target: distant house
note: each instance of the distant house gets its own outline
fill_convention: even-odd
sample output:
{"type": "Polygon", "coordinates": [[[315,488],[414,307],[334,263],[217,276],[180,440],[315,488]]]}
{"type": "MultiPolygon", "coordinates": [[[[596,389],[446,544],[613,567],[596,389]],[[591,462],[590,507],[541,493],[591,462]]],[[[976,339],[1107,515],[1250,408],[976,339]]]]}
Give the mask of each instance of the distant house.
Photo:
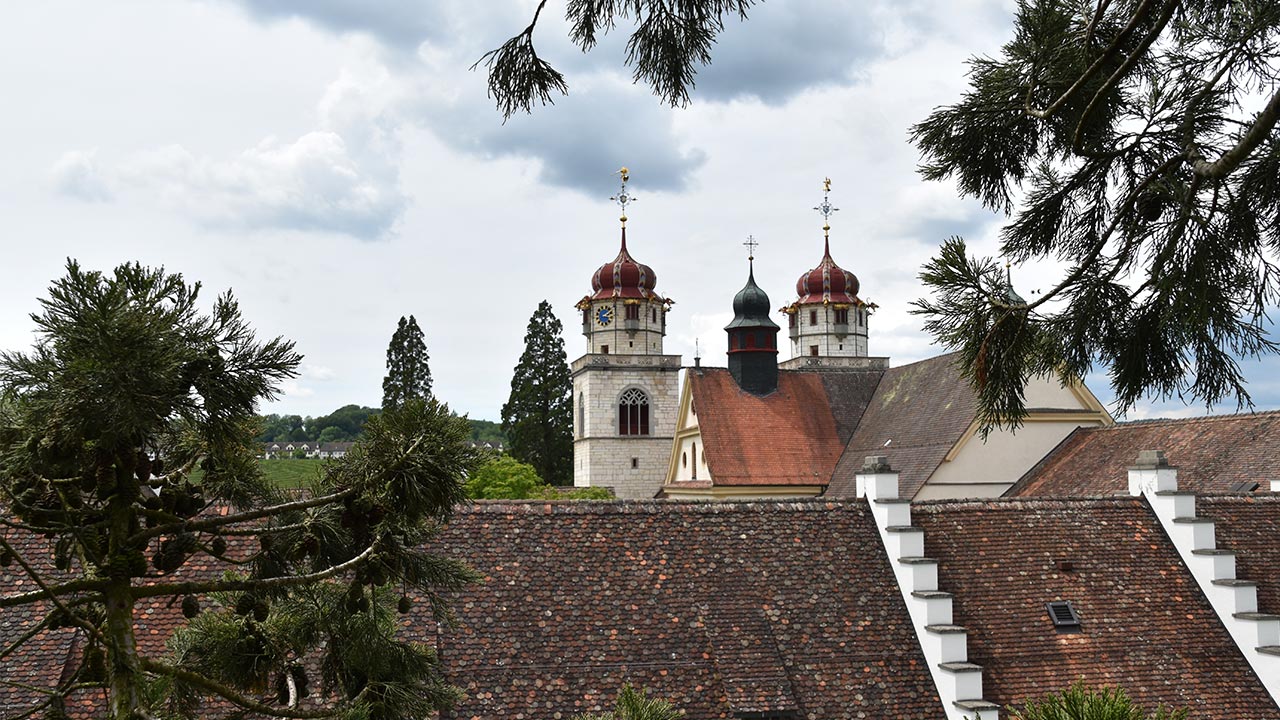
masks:
{"type": "Polygon", "coordinates": [[[316,441],[274,441],[264,443],[260,457],[264,459],[292,458],[297,451],[302,451],[308,459],[327,459],[344,457],[349,451],[355,442],[327,442],[323,443],[316,441]]]}

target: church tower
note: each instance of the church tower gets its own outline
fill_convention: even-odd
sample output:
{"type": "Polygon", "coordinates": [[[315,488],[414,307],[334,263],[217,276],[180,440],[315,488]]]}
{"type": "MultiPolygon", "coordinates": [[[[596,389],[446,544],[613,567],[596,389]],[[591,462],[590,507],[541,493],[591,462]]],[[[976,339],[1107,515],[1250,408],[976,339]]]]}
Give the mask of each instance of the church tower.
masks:
{"type": "Polygon", "coordinates": [[[824,254],[818,266],[800,276],[796,286],[797,300],[781,310],[788,315],[789,332],[792,348],[792,359],[784,363],[783,367],[801,367],[815,365],[856,365],[857,361],[829,360],[847,358],[866,358],[868,354],[868,325],[871,312],[878,306],[862,301],[857,294],[861,285],[854,274],[839,267],[831,257],[829,232],[831,215],[838,210],[829,203],[830,178],[824,180],[824,195],[822,204],[815,208],[824,218],[824,254]]]}
{"type": "Polygon", "coordinates": [[[755,284],[753,267],[755,240],[749,237],[747,245],[753,251],[749,258],[749,275],[746,286],[738,292],[733,301],[734,319],[725,329],[728,335],[728,366],[731,376],[742,390],[762,397],[776,391],[778,385],[777,344],[778,325],[768,317],[771,303],[766,293],[755,284]]]}
{"type": "Polygon", "coordinates": [[[622,185],[619,194],[612,199],[622,207],[620,250],[615,258],[597,269],[591,279],[592,291],[575,305],[582,314],[582,329],[587,341],[587,354],[571,363],[574,398],[574,486],[600,486],[612,488],[618,498],[651,498],[661,488],[667,469],[676,420],[680,355],[663,355],[663,339],[666,333],[666,316],[673,301],[656,293],[656,275],[650,267],[634,260],[627,247],[626,208],[633,198],[627,193],[628,169],[620,170],[622,185]]]}

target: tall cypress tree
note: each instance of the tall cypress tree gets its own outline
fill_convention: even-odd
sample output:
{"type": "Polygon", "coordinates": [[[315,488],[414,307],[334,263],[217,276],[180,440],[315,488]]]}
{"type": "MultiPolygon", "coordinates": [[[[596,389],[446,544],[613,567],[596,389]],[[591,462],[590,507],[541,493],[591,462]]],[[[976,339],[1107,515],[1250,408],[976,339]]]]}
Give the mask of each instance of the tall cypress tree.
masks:
{"type": "Polygon", "coordinates": [[[509,451],[512,456],[533,466],[544,481],[554,484],[569,484],[572,473],[572,385],[562,336],[563,328],[548,302],[543,300],[531,317],[525,337],[525,349],[514,371],[509,399],[502,409],[503,429],[509,440],[509,451]]]}
{"type": "Polygon", "coordinates": [[[389,344],[387,352],[387,373],[383,382],[383,410],[399,407],[410,399],[428,399],[431,395],[432,380],[428,362],[429,358],[422,333],[414,316],[410,315],[408,319],[402,316],[389,344]]]}

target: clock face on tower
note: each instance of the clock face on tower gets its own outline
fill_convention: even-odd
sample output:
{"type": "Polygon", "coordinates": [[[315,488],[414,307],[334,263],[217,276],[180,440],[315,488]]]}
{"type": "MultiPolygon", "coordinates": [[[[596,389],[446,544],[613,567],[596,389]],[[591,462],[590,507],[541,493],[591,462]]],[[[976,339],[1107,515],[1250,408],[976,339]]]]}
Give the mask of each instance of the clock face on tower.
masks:
{"type": "Polygon", "coordinates": [[[607,307],[601,307],[597,310],[596,317],[598,324],[605,326],[609,325],[613,318],[613,312],[611,308],[607,307]]]}

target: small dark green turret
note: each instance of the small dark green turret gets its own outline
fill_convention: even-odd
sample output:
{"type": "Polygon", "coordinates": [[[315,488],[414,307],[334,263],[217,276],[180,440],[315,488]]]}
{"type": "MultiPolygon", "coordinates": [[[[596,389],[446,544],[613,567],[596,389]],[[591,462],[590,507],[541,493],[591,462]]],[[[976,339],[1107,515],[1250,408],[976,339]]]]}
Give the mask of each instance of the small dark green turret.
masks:
{"type": "Polygon", "coordinates": [[[752,257],[747,284],[733,299],[735,318],[725,329],[728,334],[728,364],[730,373],[741,389],[756,395],[766,395],[775,391],[778,385],[777,346],[778,325],[769,318],[771,303],[766,293],[755,284],[752,257]]]}

